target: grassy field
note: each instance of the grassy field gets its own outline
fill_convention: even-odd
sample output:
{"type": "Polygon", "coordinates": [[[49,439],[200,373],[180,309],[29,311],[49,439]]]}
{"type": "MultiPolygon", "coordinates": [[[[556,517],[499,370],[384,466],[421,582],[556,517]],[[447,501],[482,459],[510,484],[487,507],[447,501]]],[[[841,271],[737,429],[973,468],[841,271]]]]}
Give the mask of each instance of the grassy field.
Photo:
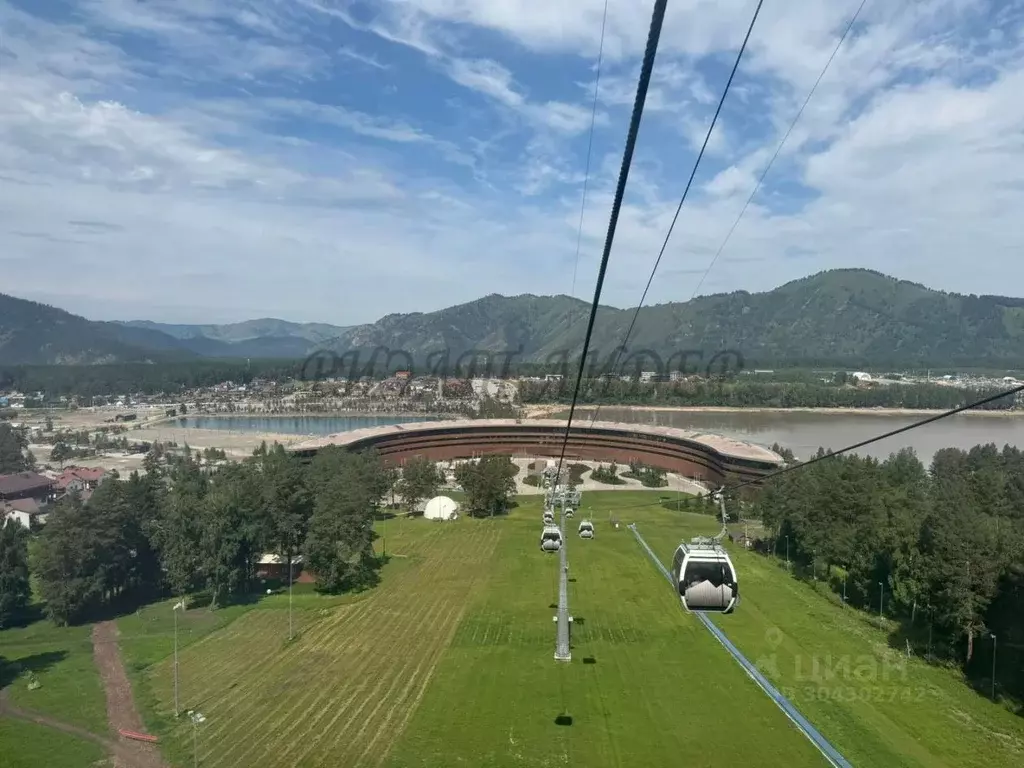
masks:
{"type": "MultiPolygon", "coordinates": [[[[251,764],[259,760],[282,765],[360,765],[383,753],[396,732],[401,731],[430,682],[433,671],[457,629],[468,601],[484,586],[503,522],[467,521],[447,525],[418,520],[395,520],[388,522],[388,550],[393,558],[386,568],[382,586],[364,595],[330,606],[314,595],[296,610],[300,635],[288,644],[286,598],[276,607],[249,611],[223,629],[199,639],[180,652],[181,707],[199,709],[207,718],[198,735],[200,761],[208,768],[251,764]]],[[[173,696],[172,667],[169,659],[146,670],[146,685],[157,704],[153,711],[171,757],[191,756],[191,726],[171,718],[173,696]]]]}
{"type": "MultiPolygon", "coordinates": [[[[7,696],[12,705],[46,715],[101,735],[107,735],[105,700],[102,684],[92,660],[91,626],[59,628],[46,619],[41,619],[27,626],[10,628],[0,631],[0,687],[7,686],[7,696]],[[29,683],[33,680],[40,685],[30,690],[29,683]]],[[[103,757],[103,750],[96,744],[41,725],[0,717],[0,765],[12,768],[23,766],[52,766],[56,768],[74,768],[93,765],[103,757]]]]}
{"type": "MultiPolygon", "coordinates": [[[[664,509],[658,491],[585,492],[582,505],[598,528],[595,540],[570,539],[570,604],[575,620],[572,663],[554,662],[553,604],[557,597],[557,557],[539,552],[540,499],[527,500],[507,519],[437,523],[397,518],[387,521],[387,562],[381,586],[365,593],[329,599],[302,584],[293,591],[296,640],[288,642],[288,597],[283,592],[213,612],[197,607],[179,616],[180,708],[198,708],[208,718],[196,733],[200,763],[208,768],[268,762],[273,765],[504,768],[757,764],[824,765],[823,759],[696,620],[680,609],[677,598],[624,526],[633,522],[666,564],[680,538],[718,530],[714,518],[664,509]],[[613,532],[610,517],[624,524],[613,532]]],[[[874,618],[842,607],[760,555],[734,550],[744,598],[735,615],[713,619],[836,747],[856,766],[1007,766],[1024,764],[1024,720],[971,691],[954,673],[899,654],[874,618]]],[[[11,687],[11,701],[105,734],[104,696],[90,658],[89,628],[58,629],[42,622],[0,633],[0,654],[34,669],[42,687],[29,692],[24,676],[11,687]]],[[[192,765],[192,726],[173,717],[173,613],[166,601],[119,619],[122,651],[147,723],[175,765],[192,765]]],[[[25,764],[77,767],[96,759],[96,746],[26,724],[0,719],[0,754],[16,752],[25,764]]]]}
{"type": "Polygon", "coordinates": [[[557,600],[557,556],[538,551],[540,506],[526,506],[503,524],[488,587],[474,599],[420,707],[395,746],[387,764],[393,768],[535,766],[611,766],[824,765],[822,758],[698,623],[686,615],[625,527],[615,531],[601,521],[604,508],[621,498],[651,500],[650,493],[614,492],[584,496],[584,507],[592,500],[597,536],[589,542],[570,537],[570,607],[575,620],[571,663],[554,662],[553,601],[557,600]]]}
{"type": "MultiPolygon", "coordinates": [[[[911,658],[890,646],[888,632],[878,626],[878,618],[838,605],[812,586],[791,578],[777,562],[733,547],[731,551],[741,582],[741,605],[733,615],[712,617],[731,639],[849,761],[858,766],[1018,766],[1024,764],[1024,720],[971,690],[957,673],[911,658]]],[[[646,508],[633,515],[619,513],[624,522],[635,519],[639,531],[667,566],[681,537],[709,532],[706,519],[664,511],[648,512],[646,508]]]]}
{"type": "MultiPolygon", "coordinates": [[[[626,531],[602,530],[593,542],[570,542],[579,579],[571,585],[574,614],[579,617],[571,665],[555,663],[551,601],[556,598],[556,559],[538,551],[539,498],[518,508],[509,519],[438,523],[400,519],[387,522],[389,561],[380,588],[330,605],[317,595],[295,596],[300,638],[288,644],[284,596],[268,598],[215,632],[194,628],[180,650],[181,707],[199,709],[208,718],[198,732],[199,758],[204,766],[233,766],[265,759],[287,765],[502,766],[601,765],[674,765],[679,754],[717,734],[716,746],[692,764],[718,764],[721,759],[751,762],[764,758],[797,766],[823,764],[819,756],[706,633],[685,617],[626,531]],[[756,739],[734,739],[728,724],[738,718],[756,739]],[[703,676],[701,698],[694,698],[696,668],[703,676]],[[555,724],[560,716],[572,717],[572,725],[555,724]]],[[[172,719],[172,666],[168,657],[142,672],[139,695],[169,757],[183,765],[191,758],[191,725],[172,719]]],[[[156,619],[138,618],[144,631],[126,643],[130,662],[136,669],[165,653],[166,609],[156,619]]]]}
{"type": "Polygon", "coordinates": [[[42,725],[10,719],[0,718],[0,765],[6,768],[96,768],[105,757],[103,748],[89,741],[75,737],[42,725]]]}
{"type": "Polygon", "coordinates": [[[93,663],[90,635],[92,626],[58,628],[45,618],[24,627],[15,627],[0,631],[0,656],[6,661],[0,672],[0,684],[9,684],[8,698],[16,706],[42,713],[101,735],[107,734],[105,697],[101,681],[93,663]],[[30,672],[40,685],[33,690],[28,687],[30,672]]]}

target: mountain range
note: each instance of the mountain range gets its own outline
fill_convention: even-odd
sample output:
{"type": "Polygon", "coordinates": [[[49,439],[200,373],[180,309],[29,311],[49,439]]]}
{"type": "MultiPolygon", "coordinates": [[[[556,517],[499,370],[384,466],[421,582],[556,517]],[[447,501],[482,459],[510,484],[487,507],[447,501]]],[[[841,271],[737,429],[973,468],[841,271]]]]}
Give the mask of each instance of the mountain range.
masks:
{"type": "MultiPolygon", "coordinates": [[[[1024,299],[946,293],[869,270],[844,269],[822,272],[758,294],[740,291],[645,307],[639,313],[628,347],[652,349],[664,358],[684,350],[703,349],[705,360],[721,349],[739,350],[750,365],[838,365],[864,367],[955,366],[1024,368],[1024,299]]],[[[166,324],[143,320],[120,322],[93,321],[49,306],[0,294],[0,364],[81,364],[166,361],[211,358],[300,359],[321,349],[340,353],[382,347],[405,350],[418,359],[446,347],[453,357],[472,349],[496,352],[519,350],[516,360],[539,363],[565,350],[577,356],[585,336],[589,303],[568,296],[494,295],[431,313],[390,314],[371,324],[348,326],[263,319],[220,325],[166,324]]],[[[601,362],[620,344],[636,310],[601,306],[597,313],[590,351],[601,362]]]]}

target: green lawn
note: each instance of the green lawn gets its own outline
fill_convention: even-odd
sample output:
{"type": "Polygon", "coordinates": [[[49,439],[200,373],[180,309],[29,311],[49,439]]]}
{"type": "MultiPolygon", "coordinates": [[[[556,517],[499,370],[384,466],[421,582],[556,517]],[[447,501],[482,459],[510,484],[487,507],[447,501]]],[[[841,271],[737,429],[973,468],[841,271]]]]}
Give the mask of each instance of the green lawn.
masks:
{"type": "MultiPolygon", "coordinates": [[[[45,618],[25,627],[0,630],[0,685],[8,685],[9,700],[17,707],[43,714],[101,735],[108,735],[105,698],[102,685],[92,660],[91,626],[58,628],[45,618]],[[40,684],[34,690],[28,687],[32,679],[40,684]]],[[[104,757],[104,750],[94,743],[36,724],[0,717],[0,764],[5,768],[44,766],[55,768],[75,768],[92,765],[104,757]]]]}
{"type": "MultiPolygon", "coordinates": [[[[259,760],[278,765],[362,765],[382,754],[413,713],[460,622],[466,603],[485,585],[494,549],[503,531],[502,522],[461,520],[450,524],[401,518],[388,521],[388,552],[391,558],[384,571],[382,586],[363,594],[334,600],[310,593],[294,601],[298,639],[287,643],[287,595],[266,599],[220,630],[202,636],[179,650],[181,708],[199,708],[208,719],[199,732],[199,758],[206,768],[252,764],[259,760]]],[[[183,765],[191,758],[191,726],[173,719],[173,666],[168,657],[143,672],[151,728],[162,736],[165,753],[183,765]]]]}
{"type": "Polygon", "coordinates": [[[555,637],[552,603],[557,600],[557,556],[539,552],[540,506],[527,503],[501,524],[505,532],[496,550],[487,588],[473,601],[420,706],[389,757],[393,768],[535,766],[611,766],[824,765],[823,759],[701,626],[683,613],[669,589],[624,527],[614,532],[601,518],[617,500],[650,502],[652,493],[614,492],[584,495],[584,506],[592,505],[597,535],[590,542],[570,537],[570,607],[576,621],[571,663],[553,660],[555,637]],[[571,726],[555,723],[560,716],[572,717],[571,726]]]}
{"type": "Polygon", "coordinates": [[[95,768],[105,758],[105,752],[99,745],[38,724],[4,718],[0,718],[0,764],[5,768],[95,768]]]}
{"type": "Polygon", "coordinates": [[[5,661],[5,669],[0,674],[5,682],[10,680],[9,699],[17,706],[45,714],[101,735],[108,734],[105,697],[101,681],[93,663],[91,639],[91,625],[77,627],[59,628],[44,619],[22,628],[11,628],[0,631],[0,655],[5,661]],[[32,691],[28,687],[30,671],[40,685],[32,691]]]}
{"type": "MultiPolygon", "coordinates": [[[[757,665],[840,752],[856,766],[1011,766],[1024,764],[1024,720],[972,691],[955,672],[907,656],[889,645],[887,632],[877,626],[877,618],[839,605],[809,585],[793,578],[774,560],[734,547],[730,549],[741,583],[741,604],[733,615],[712,617],[746,656],[757,665]]],[[[705,517],[639,507],[633,512],[619,511],[622,522],[637,522],[637,529],[667,566],[681,538],[712,531],[714,524],[705,517]]]]}
{"type": "MultiPolygon", "coordinates": [[[[198,733],[200,763],[208,768],[264,763],[301,766],[385,765],[391,768],[540,766],[823,765],[824,760],[701,625],[682,610],[672,590],[625,527],[631,521],[667,565],[680,538],[718,531],[714,517],[664,509],[659,499],[672,493],[656,491],[584,492],[579,516],[592,518],[598,535],[588,542],[570,534],[570,606],[576,620],[570,664],[553,661],[558,557],[539,552],[540,499],[526,497],[508,519],[444,523],[398,518],[386,522],[388,561],[381,586],[361,594],[330,599],[301,584],[292,593],[297,639],[289,644],[287,591],[216,611],[196,607],[178,617],[181,707],[200,709],[208,718],[198,733]]],[[[975,693],[954,673],[899,654],[874,618],[836,604],[765,557],[732,548],[743,590],[737,613],[712,619],[855,766],[1007,766],[1024,764],[1024,720],[975,693]]],[[[34,668],[42,687],[29,692],[24,675],[12,685],[12,701],[105,734],[105,699],[90,656],[89,627],[60,629],[41,623],[0,633],[0,654],[34,668]]],[[[192,765],[191,726],[173,718],[173,600],[119,619],[122,649],[145,720],[174,764],[192,765]]],[[[0,754],[17,754],[24,763],[76,767],[98,758],[97,746],[27,724],[0,719],[0,754]]]]}

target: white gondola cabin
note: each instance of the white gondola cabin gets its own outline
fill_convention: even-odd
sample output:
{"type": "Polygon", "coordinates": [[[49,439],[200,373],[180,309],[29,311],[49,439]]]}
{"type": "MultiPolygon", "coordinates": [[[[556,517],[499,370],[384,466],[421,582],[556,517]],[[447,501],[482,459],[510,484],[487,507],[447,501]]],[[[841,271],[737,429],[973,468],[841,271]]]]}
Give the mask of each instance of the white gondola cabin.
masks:
{"type": "Polygon", "coordinates": [[[595,534],[593,524],[589,521],[581,521],[578,528],[578,535],[582,538],[593,538],[595,534]]]}
{"type": "Polygon", "coordinates": [[[560,550],[562,543],[562,537],[560,529],[554,525],[546,525],[543,530],[541,540],[541,548],[543,551],[552,552],[560,550]]]}
{"type": "Polygon", "coordinates": [[[549,525],[554,524],[554,516],[553,512],[549,510],[545,510],[543,514],[543,521],[545,525],[549,525]]]}
{"type": "Polygon", "coordinates": [[[574,510],[570,507],[566,507],[565,512],[565,517],[568,518],[572,518],[574,514],[574,510]]]}
{"type": "Polygon", "coordinates": [[[673,565],[673,578],[678,590],[682,604],[688,611],[732,613],[740,600],[736,572],[729,556],[719,544],[713,540],[695,539],[688,544],[680,544],[675,555],[673,565]]]}

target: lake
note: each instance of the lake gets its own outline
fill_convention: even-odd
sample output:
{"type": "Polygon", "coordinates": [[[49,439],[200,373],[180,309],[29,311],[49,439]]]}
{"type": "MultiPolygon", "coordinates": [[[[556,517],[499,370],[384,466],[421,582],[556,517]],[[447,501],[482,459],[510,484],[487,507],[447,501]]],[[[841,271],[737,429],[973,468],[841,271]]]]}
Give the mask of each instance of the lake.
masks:
{"type": "MultiPolygon", "coordinates": [[[[920,421],[928,415],[896,415],[889,413],[760,412],[756,411],[720,412],[638,411],[603,406],[600,410],[600,420],[648,424],[712,432],[769,447],[775,442],[790,449],[800,461],[809,458],[821,447],[835,450],[920,421]]],[[[937,450],[948,447],[968,449],[978,444],[994,443],[1001,449],[1005,443],[1024,448],[1024,417],[1015,417],[969,414],[958,414],[937,422],[869,445],[855,452],[881,459],[905,447],[912,447],[922,461],[928,464],[937,450]]],[[[587,411],[580,408],[581,417],[587,411]]]]}
{"type": "MultiPolygon", "coordinates": [[[[600,412],[600,420],[648,424],[711,432],[769,447],[776,442],[794,452],[798,459],[806,460],[820,447],[837,449],[916,422],[925,417],[866,412],[860,413],[766,412],[762,411],[716,412],[640,411],[605,406],[600,412]]],[[[960,414],[860,449],[858,453],[882,459],[906,446],[914,448],[921,460],[927,464],[938,449],[949,447],[968,449],[978,444],[994,443],[1000,448],[1007,443],[1024,448],[1024,418],[960,414]]],[[[233,431],[307,435],[322,435],[376,426],[434,420],[424,416],[353,415],[349,416],[191,416],[178,419],[179,426],[191,429],[220,429],[233,431]]],[[[575,420],[582,424],[589,416],[586,409],[579,409],[575,420]]]]}

